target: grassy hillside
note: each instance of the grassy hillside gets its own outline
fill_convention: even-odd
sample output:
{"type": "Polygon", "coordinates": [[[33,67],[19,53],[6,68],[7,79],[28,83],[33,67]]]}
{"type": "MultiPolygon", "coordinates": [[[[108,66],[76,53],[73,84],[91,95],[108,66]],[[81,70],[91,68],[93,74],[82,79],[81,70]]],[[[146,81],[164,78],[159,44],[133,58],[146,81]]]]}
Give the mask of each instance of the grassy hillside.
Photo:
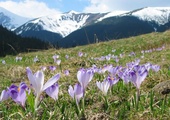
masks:
{"type": "MultiPolygon", "coordinates": [[[[3,119],[11,118],[12,119],[32,119],[32,116],[39,119],[79,119],[83,116],[77,116],[76,106],[72,98],[69,96],[68,91],[69,85],[73,86],[78,82],[77,77],[77,71],[81,68],[88,68],[95,65],[99,68],[104,68],[104,66],[112,64],[115,67],[119,65],[125,67],[127,63],[140,59],[140,64],[148,63],[159,65],[161,69],[157,72],[150,71],[144,82],[143,81],[140,88],[141,94],[139,103],[136,103],[136,89],[132,83],[124,84],[124,82],[120,79],[118,83],[112,86],[109,90],[107,94],[109,105],[107,109],[104,101],[102,92],[97,88],[96,83],[98,81],[103,81],[109,72],[107,72],[102,74],[96,73],[86,89],[85,104],[85,109],[84,113],[86,119],[102,119],[106,118],[111,119],[142,119],[166,119],[170,118],[169,108],[170,109],[169,95],[163,95],[152,91],[155,85],[163,81],[169,80],[170,76],[169,66],[170,68],[170,30],[162,33],[153,33],[114,41],[104,42],[83,46],[73,48],[56,50],[56,49],[20,54],[18,56],[22,57],[22,60],[16,62],[16,56],[7,56],[4,58],[0,58],[0,61],[5,60],[6,64],[0,63],[0,78],[1,82],[0,87],[1,92],[12,84],[19,85],[20,82],[25,82],[29,86],[29,81],[26,72],[26,67],[29,67],[34,73],[43,66],[48,67],[44,72],[46,81],[57,73],[60,73],[61,76],[58,82],[59,86],[59,94],[57,102],[51,98],[46,96],[44,91],[43,94],[43,99],[38,109],[34,114],[29,100],[26,100],[26,104],[24,109],[10,99],[4,101],[0,103],[0,117],[3,119]],[[54,54],[58,55],[61,61],[60,65],[55,64],[52,57],[54,54]],[[114,56],[118,56],[107,60],[102,60],[103,56],[114,56]],[[49,66],[57,66],[56,70],[52,71],[49,70],[49,66]],[[68,76],[64,74],[64,70],[69,70],[70,74],[68,76]],[[33,59],[37,56],[39,60],[38,62],[33,62],[33,59]],[[81,57],[77,54],[80,52],[84,53],[81,57]],[[69,59],[66,59],[65,55],[69,55],[69,59]],[[116,62],[117,57],[120,61],[116,62]]],[[[80,104],[80,108],[83,102],[81,99],[80,104]]]]}

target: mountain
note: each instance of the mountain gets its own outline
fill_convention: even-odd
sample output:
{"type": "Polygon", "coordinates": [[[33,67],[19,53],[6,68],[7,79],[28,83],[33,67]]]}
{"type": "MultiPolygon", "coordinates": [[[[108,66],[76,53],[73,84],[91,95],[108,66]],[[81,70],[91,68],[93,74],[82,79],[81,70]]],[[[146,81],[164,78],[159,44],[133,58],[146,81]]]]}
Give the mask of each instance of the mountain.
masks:
{"type": "Polygon", "coordinates": [[[58,42],[59,47],[71,47],[79,45],[84,45],[97,42],[98,41],[104,41],[108,40],[117,39],[133,36],[134,36],[147,33],[156,32],[162,32],[170,28],[170,8],[146,7],[148,8],[143,8],[139,9],[115,16],[106,18],[94,24],[88,25],[90,26],[85,26],[81,29],[75,31],[70,34],[58,42]]]}
{"type": "Polygon", "coordinates": [[[159,25],[163,25],[169,22],[170,20],[170,7],[145,7],[147,8],[143,8],[132,11],[124,14],[125,16],[128,15],[136,16],[137,17],[141,20],[150,22],[154,22],[158,25],[161,26],[159,25]]]}
{"type": "Polygon", "coordinates": [[[58,42],[58,46],[63,47],[72,47],[80,45],[84,45],[93,43],[101,41],[106,41],[116,39],[125,38],[131,36],[135,36],[137,35],[149,33],[154,31],[154,29],[147,21],[143,21],[133,16],[114,16],[116,17],[111,17],[103,20],[100,22],[84,27],[83,28],[76,31],[75,31],[58,42]]]}
{"type": "Polygon", "coordinates": [[[21,52],[27,52],[29,48],[30,49],[47,49],[49,46],[50,45],[38,39],[34,38],[22,38],[21,36],[17,36],[14,32],[10,31],[2,26],[0,26],[0,47],[1,45],[0,50],[0,56],[4,56],[9,54],[13,55],[17,54],[21,52]]]}
{"type": "Polygon", "coordinates": [[[66,36],[72,32],[84,26],[95,22],[96,20],[97,19],[104,16],[105,14],[106,13],[102,14],[96,13],[98,14],[86,13],[78,13],[74,11],[69,11],[71,12],[64,13],[62,14],[50,15],[38,18],[31,20],[19,27],[15,30],[16,33],[23,36],[34,36],[42,39],[45,40],[49,41],[49,39],[50,38],[46,38],[40,35],[36,35],[39,34],[43,31],[45,37],[45,31],[48,35],[51,34],[55,40],[51,39],[53,38],[50,39],[52,41],[56,41],[66,36]],[[35,31],[37,34],[33,34],[35,31]]]}
{"type": "Polygon", "coordinates": [[[20,35],[24,37],[33,37],[41,39],[41,40],[49,42],[56,45],[60,47],[69,47],[78,45],[82,45],[96,42],[96,41],[103,41],[107,40],[116,39],[138,35],[153,32],[161,32],[169,29],[170,23],[170,7],[147,7],[129,11],[116,11],[105,13],[80,13],[73,11],[68,12],[60,14],[50,15],[32,19],[17,27],[14,31],[17,35],[20,35]]]}
{"type": "Polygon", "coordinates": [[[10,30],[14,30],[15,29],[26,22],[32,18],[25,18],[17,15],[1,7],[0,8],[0,26],[1,24],[4,28],[5,27],[10,30]]]}

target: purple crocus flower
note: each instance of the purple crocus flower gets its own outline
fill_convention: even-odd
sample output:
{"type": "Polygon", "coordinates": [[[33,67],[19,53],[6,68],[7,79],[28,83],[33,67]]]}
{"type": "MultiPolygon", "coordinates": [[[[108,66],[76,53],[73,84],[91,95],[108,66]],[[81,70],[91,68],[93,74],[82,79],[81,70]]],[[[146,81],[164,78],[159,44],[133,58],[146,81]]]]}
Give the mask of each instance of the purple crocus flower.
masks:
{"type": "Polygon", "coordinates": [[[65,55],[65,58],[68,59],[69,59],[69,55],[65,55]]]}
{"type": "Polygon", "coordinates": [[[140,59],[138,59],[132,62],[127,63],[126,65],[131,71],[134,67],[135,66],[139,65],[140,61],[140,59]]]}
{"type": "Polygon", "coordinates": [[[52,56],[53,60],[54,60],[55,63],[56,61],[59,57],[59,55],[56,55],[56,54],[52,56]]]}
{"type": "Polygon", "coordinates": [[[54,66],[49,66],[49,69],[52,71],[56,70],[56,67],[54,66]]]}
{"type": "Polygon", "coordinates": [[[101,90],[104,95],[106,96],[109,88],[110,86],[110,82],[107,80],[102,81],[104,82],[97,81],[96,83],[97,87],[101,90]]]}
{"type": "Polygon", "coordinates": [[[160,70],[160,66],[158,65],[152,65],[151,68],[153,71],[158,72],[160,70]]]}
{"type": "Polygon", "coordinates": [[[101,56],[99,59],[99,61],[104,61],[105,60],[105,56],[101,56]]]}
{"type": "Polygon", "coordinates": [[[48,68],[46,66],[42,66],[40,67],[42,71],[44,71],[48,68]]]}
{"type": "Polygon", "coordinates": [[[83,53],[82,52],[78,52],[78,56],[81,57],[83,56],[83,53]]]}
{"type": "Polygon", "coordinates": [[[84,95],[84,91],[82,87],[79,83],[78,83],[74,85],[74,89],[70,84],[68,91],[69,95],[74,99],[76,100],[76,101],[77,106],[80,100],[83,96],[84,95]]]}
{"type": "Polygon", "coordinates": [[[137,102],[140,100],[140,86],[141,84],[145,79],[148,74],[148,71],[145,67],[145,65],[139,66],[141,65],[138,65],[134,67],[134,71],[133,69],[130,73],[129,71],[131,82],[133,83],[137,90],[137,98],[136,96],[137,102]]]}
{"type": "Polygon", "coordinates": [[[39,62],[38,56],[37,56],[35,57],[34,57],[33,61],[35,62],[33,63],[39,62]]]}
{"type": "Polygon", "coordinates": [[[60,65],[61,64],[61,60],[56,60],[57,65],[60,65]]]}
{"type": "Polygon", "coordinates": [[[128,55],[131,56],[135,56],[135,52],[132,52],[128,55]]]}
{"type": "Polygon", "coordinates": [[[124,82],[125,83],[127,84],[127,82],[128,84],[131,79],[130,74],[129,75],[130,70],[127,68],[123,68],[125,69],[121,69],[123,70],[119,72],[118,75],[124,82]]]}
{"type": "Polygon", "coordinates": [[[19,86],[14,85],[14,84],[10,86],[7,90],[4,90],[2,91],[0,101],[3,101],[9,99],[7,98],[12,98],[12,100],[13,100],[17,103],[21,105],[23,108],[25,106],[26,96],[26,90],[28,90],[28,88],[26,84],[22,82],[19,86]]]}
{"type": "Polygon", "coordinates": [[[55,60],[59,58],[59,55],[56,55],[56,54],[51,57],[55,60]]]}
{"type": "Polygon", "coordinates": [[[46,94],[53,98],[55,101],[58,99],[59,87],[57,83],[55,84],[53,84],[53,85],[49,87],[45,90],[46,94]]]}
{"type": "Polygon", "coordinates": [[[104,57],[106,58],[105,59],[108,61],[112,58],[110,57],[112,56],[108,55],[104,57]]]}
{"type": "Polygon", "coordinates": [[[70,73],[70,71],[69,70],[65,70],[64,73],[67,77],[70,73]]]}
{"type": "Polygon", "coordinates": [[[145,79],[148,74],[148,72],[144,65],[142,66],[138,66],[140,65],[136,66],[135,65],[135,70],[134,70],[130,72],[129,73],[131,77],[131,81],[134,85],[134,87],[135,85],[137,89],[139,89],[141,84],[145,79]]]}
{"type": "Polygon", "coordinates": [[[117,75],[122,68],[121,66],[117,66],[115,67],[109,67],[108,72],[109,70],[109,72],[112,77],[117,75]]]}
{"type": "Polygon", "coordinates": [[[27,68],[27,75],[30,82],[30,83],[34,89],[35,91],[36,97],[35,101],[35,105],[34,108],[37,109],[39,98],[42,92],[59,80],[60,76],[60,74],[57,74],[51,78],[44,84],[44,73],[41,71],[37,71],[34,75],[32,72],[30,68],[28,66],[27,68]]]}
{"type": "Polygon", "coordinates": [[[94,74],[94,71],[90,69],[80,69],[77,73],[77,77],[79,82],[83,88],[85,90],[88,84],[92,79],[94,74]]]}
{"type": "Polygon", "coordinates": [[[151,68],[152,66],[152,64],[151,63],[148,63],[144,64],[144,65],[148,72],[151,68]]]}
{"type": "Polygon", "coordinates": [[[27,85],[25,83],[21,83],[19,86],[19,87],[15,85],[11,85],[8,91],[9,91],[9,94],[12,99],[17,103],[24,107],[25,105],[26,97],[26,93],[27,85]]]}
{"type": "Polygon", "coordinates": [[[97,71],[99,72],[97,73],[105,73],[105,72],[110,70],[112,67],[112,65],[105,65],[97,71]]]}
{"type": "Polygon", "coordinates": [[[97,67],[94,63],[91,68],[94,72],[94,73],[99,72],[99,68],[97,68],[97,67]]]}
{"type": "Polygon", "coordinates": [[[104,80],[107,81],[110,83],[110,87],[115,84],[119,81],[119,77],[118,79],[115,75],[114,77],[109,76],[104,80]]]}

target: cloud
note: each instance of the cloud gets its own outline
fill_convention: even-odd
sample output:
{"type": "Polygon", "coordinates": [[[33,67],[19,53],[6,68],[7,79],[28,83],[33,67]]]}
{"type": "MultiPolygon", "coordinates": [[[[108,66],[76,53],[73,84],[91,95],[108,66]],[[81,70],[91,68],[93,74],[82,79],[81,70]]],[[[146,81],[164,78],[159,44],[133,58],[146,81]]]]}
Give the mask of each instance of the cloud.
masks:
{"type": "Polygon", "coordinates": [[[20,0],[19,2],[15,2],[11,0],[6,0],[8,1],[4,1],[0,2],[0,7],[2,7],[18,15],[26,17],[33,18],[47,15],[52,14],[56,14],[61,12],[58,10],[49,8],[44,2],[39,2],[36,0],[22,0],[22,1],[20,0]]]}
{"type": "Polygon", "coordinates": [[[86,6],[83,11],[86,12],[107,12],[111,10],[111,8],[109,6],[108,2],[110,1],[111,3],[112,0],[88,0],[90,4],[88,5],[90,6],[86,6]]]}
{"type": "Polygon", "coordinates": [[[107,12],[115,10],[132,10],[144,7],[169,7],[170,5],[170,4],[169,0],[161,0],[163,1],[159,0],[88,0],[89,4],[89,5],[84,8],[83,11],[84,12],[107,12]]]}

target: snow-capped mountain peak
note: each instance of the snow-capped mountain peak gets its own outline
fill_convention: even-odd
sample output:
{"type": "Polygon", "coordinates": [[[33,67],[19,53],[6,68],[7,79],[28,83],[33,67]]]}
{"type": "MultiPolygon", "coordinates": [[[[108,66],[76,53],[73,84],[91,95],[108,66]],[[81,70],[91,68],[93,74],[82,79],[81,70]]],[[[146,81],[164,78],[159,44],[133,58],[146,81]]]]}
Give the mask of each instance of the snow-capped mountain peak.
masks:
{"type": "MultiPolygon", "coordinates": [[[[19,34],[23,36],[30,36],[41,37],[42,31],[44,35],[43,39],[44,38],[51,35],[53,39],[54,34],[60,37],[59,38],[59,39],[67,36],[73,32],[77,30],[87,26],[87,25],[91,25],[98,22],[102,22],[105,18],[112,19],[108,17],[119,16],[112,18],[124,17],[128,16],[127,18],[129,21],[129,16],[132,17],[136,17],[142,21],[143,21],[147,23],[152,26],[155,31],[161,26],[166,24],[166,23],[170,22],[170,7],[147,7],[139,9],[138,9],[128,12],[130,11],[114,11],[106,13],[80,13],[75,11],[71,11],[63,13],[49,15],[33,19],[27,22],[16,29],[15,30],[16,33],[19,34]],[[45,35],[44,33],[48,33],[48,35],[45,35]],[[38,33],[39,35],[36,34],[38,33]]],[[[0,16],[0,20],[1,22],[1,18],[0,16]]]]}
{"type": "Polygon", "coordinates": [[[132,15],[137,17],[142,20],[148,21],[152,21],[153,23],[153,20],[156,24],[161,25],[163,25],[167,23],[170,19],[170,7],[147,7],[145,8],[140,9],[133,11],[132,11],[126,14],[127,15],[132,15]]]}
{"type": "Polygon", "coordinates": [[[113,12],[108,12],[105,16],[100,18],[100,19],[97,20],[100,21],[101,21],[106,18],[120,15],[128,12],[129,11],[111,11],[113,12]]]}
{"type": "Polygon", "coordinates": [[[13,30],[26,22],[32,18],[25,18],[20,16],[8,11],[9,10],[3,9],[5,8],[0,7],[0,24],[8,29],[13,30]]]}
{"type": "Polygon", "coordinates": [[[92,22],[96,20],[96,18],[99,18],[104,16],[106,14],[99,14],[101,13],[94,14],[84,13],[80,13],[73,11],[68,11],[70,12],[60,14],[52,15],[50,15],[42,17],[29,21],[22,26],[22,28],[18,28],[17,30],[17,34],[22,34],[20,33],[25,32],[29,30],[39,31],[40,30],[44,30],[49,31],[54,33],[58,33],[63,37],[67,36],[67,35],[76,30],[82,27],[90,22],[92,22]]]}
{"type": "Polygon", "coordinates": [[[65,13],[66,14],[78,14],[80,13],[73,10],[70,11],[65,13]]]}

